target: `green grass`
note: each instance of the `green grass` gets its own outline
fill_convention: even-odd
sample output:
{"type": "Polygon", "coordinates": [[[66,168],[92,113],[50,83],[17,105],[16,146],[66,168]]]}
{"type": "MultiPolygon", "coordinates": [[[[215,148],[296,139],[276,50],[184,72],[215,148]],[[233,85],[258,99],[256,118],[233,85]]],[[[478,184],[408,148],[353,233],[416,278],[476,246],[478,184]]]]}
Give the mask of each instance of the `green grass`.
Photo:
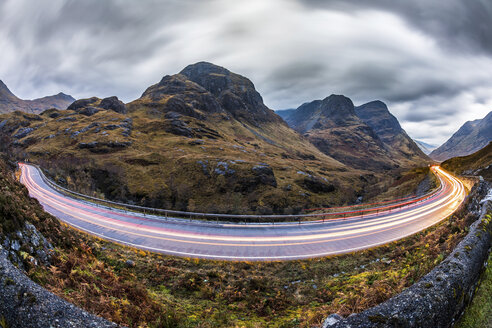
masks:
{"type": "Polygon", "coordinates": [[[490,254],[488,261],[488,266],[484,274],[483,279],[480,284],[472,302],[466,310],[463,316],[455,326],[455,328],[492,328],[492,254],[490,254]]]}

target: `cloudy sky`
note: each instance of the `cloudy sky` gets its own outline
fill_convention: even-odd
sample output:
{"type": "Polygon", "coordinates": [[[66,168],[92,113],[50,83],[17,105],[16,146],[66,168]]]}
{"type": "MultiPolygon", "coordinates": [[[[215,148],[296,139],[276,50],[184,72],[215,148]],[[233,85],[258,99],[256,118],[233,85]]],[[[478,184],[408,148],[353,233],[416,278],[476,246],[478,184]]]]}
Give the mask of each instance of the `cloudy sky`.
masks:
{"type": "Polygon", "coordinates": [[[351,97],[356,105],[375,99],[384,100],[412,137],[439,145],[466,121],[484,117],[492,108],[492,0],[418,0],[406,1],[384,0],[326,0],[104,0],[1,0],[0,5],[0,77],[20,98],[29,99],[63,91],[77,98],[116,95],[126,102],[138,98],[147,87],[159,81],[164,75],[178,72],[188,64],[204,60],[226,67],[251,79],[269,107],[275,109],[294,108],[307,101],[323,98],[333,93],[351,97]]]}

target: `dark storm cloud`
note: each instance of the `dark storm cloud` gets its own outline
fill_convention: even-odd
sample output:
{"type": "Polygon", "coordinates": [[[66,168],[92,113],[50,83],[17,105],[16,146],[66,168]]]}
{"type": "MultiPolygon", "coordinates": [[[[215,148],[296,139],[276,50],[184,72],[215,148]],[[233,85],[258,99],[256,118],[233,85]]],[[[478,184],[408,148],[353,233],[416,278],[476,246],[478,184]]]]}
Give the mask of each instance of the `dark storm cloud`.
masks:
{"type": "Polygon", "coordinates": [[[488,0],[448,0],[444,1],[434,0],[418,0],[406,1],[384,0],[367,0],[363,1],[349,0],[298,0],[308,7],[321,8],[328,8],[346,11],[354,11],[371,9],[391,12],[402,17],[414,27],[427,34],[431,34],[445,46],[454,50],[465,51],[483,51],[492,54],[492,34],[489,27],[492,26],[492,2],[488,0]]]}
{"type": "Polygon", "coordinates": [[[146,87],[159,81],[163,75],[176,73],[188,64],[202,60],[211,61],[250,78],[264,98],[267,105],[273,108],[293,108],[304,102],[322,98],[334,93],[348,95],[357,104],[376,99],[384,100],[411,135],[432,143],[441,143],[467,120],[482,117],[492,108],[492,83],[489,76],[492,69],[492,33],[490,33],[492,2],[452,0],[443,1],[339,0],[328,1],[304,0],[166,0],[129,1],[125,0],[36,0],[5,0],[0,3],[0,62],[0,77],[18,96],[32,98],[62,91],[80,97],[117,95],[127,102],[139,97],[146,87]]]}

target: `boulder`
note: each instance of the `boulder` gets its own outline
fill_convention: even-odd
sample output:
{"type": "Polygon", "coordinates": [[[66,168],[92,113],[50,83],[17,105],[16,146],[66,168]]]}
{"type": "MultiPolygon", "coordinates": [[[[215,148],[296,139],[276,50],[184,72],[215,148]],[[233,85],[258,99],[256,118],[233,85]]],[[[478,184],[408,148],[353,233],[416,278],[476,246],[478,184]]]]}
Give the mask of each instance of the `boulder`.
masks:
{"type": "Polygon", "coordinates": [[[113,97],[104,98],[101,102],[99,106],[99,107],[107,110],[111,110],[121,114],[126,114],[128,111],[126,105],[115,96],[111,96],[113,97]]]}

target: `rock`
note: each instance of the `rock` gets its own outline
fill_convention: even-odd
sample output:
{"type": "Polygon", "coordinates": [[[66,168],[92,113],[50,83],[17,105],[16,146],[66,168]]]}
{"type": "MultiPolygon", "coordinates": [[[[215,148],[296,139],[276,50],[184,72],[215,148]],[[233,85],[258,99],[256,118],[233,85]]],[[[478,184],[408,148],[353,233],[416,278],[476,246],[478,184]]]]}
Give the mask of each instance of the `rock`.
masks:
{"type": "Polygon", "coordinates": [[[196,162],[202,167],[202,169],[203,173],[208,177],[210,177],[210,174],[208,168],[208,162],[209,164],[208,160],[202,161],[200,160],[196,162]]]}
{"type": "Polygon", "coordinates": [[[130,268],[133,267],[135,267],[135,265],[134,261],[130,260],[127,260],[125,263],[126,266],[130,268]]]}
{"type": "Polygon", "coordinates": [[[68,117],[64,117],[57,120],[58,122],[67,121],[71,121],[73,122],[77,120],[75,117],[71,116],[66,116],[68,117]]]}
{"type": "Polygon", "coordinates": [[[99,109],[95,107],[90,106],[79,110],[78,113],[82,115],[89,116],[91,116],[99,112],[100,111],[99,109]]]}
{"type": "Polygon", "coordinates": [[[336,189],[334,185],[325,183],[321,178],[315,177],[311,175],[307,175],[302,179],[296,180],[296,183],[308,190],[315,193],[323,193],[332,192],[336,189]]]}
{"type": "Polygon", "coordinates": [[[93,98],[83,99],[77,100],[72,103],[67,109],[68,110],[78,111],[98,101],[99,99],[96,97],[91,97],[93,98]]]}
{"type": "Polygon", "coordinates": [[[323,323],[322,328],[326,328],[330,327],[334,325],[339,321],[343,319],[344,318],[335,313],[328,316],[323,323]]]}
{"type": "Polygon", "coordinates": [[[126,114],[128,111],[126,105],[115,96],[111,97],[105,98],[101,101],[99,107],[107,110],[111,110],[121,114],[126,114]]]}
{"type": "Polygon", "coordinates": [[[229,168],[229,163],[225,162],[226,161],[222,161],[217,163],[217,167],[215,168],[214,172],[219,175],[231,175],[235,173],[235,170],[229,168]]]}
{"type": "Polygon", "coordinates": [[[19,251],[20,249],[20,244],[18,240],[13,240],[11,243],[11,244],[10,248],[16,251],[19,251]]]}
{"type": "Polygon", "coordinates": [[[273,171],[271,167],[263,165],[257,165],[252,168],[252,170],[256,176],[259,180],[259,183],[266,185],[271,185],[269,186],[277,187],[277,184],[275,176],[273,171]]]}
{"type": "Polygon", "coordinates": [[[128,147],[133,143],[131,142],[123,142],[115,141],[103,142],[99,142],[93,141],[95,142],[83,143],[79,143],[78,146],[79,149],[87,149],[95,153],[107,153],[111,151],[111,149],[120,149],[128,147]]]}
{"type": "Polygon", "coordinates": [[[30,134],[30,133],[34,131],[34,129],[29,127],[25,127],[27,128],[20,128],[16,134],[13,137],[17,139],[21,139],[25,137],[30,134]]]}
{"type": "Polygon", "coordinates": [[[193,140],[189,142],[189,145],[202,145],[204,144],[204,140],[200,139],[195,139],[197,140],[193,140]]]}
{"type": "Polygon", "coordinates": [[[164,115],[165,118],[170,119],[180,119],[183,115],[179,113],[172,111],[168,112],[164,115]]]}
{"type": "Polygon", "coordinates": [[[111,125],[104,126],[103,129],[106,130],[113,130],[117,129],[121,127],[120,125],[110,124],[111,125]]]}
{"type": "Polygon", "coordinates": [[[190,138],[193,137],[193,133],[191,128],[184,122],[178,119],[174,119],[170,121],[170,125],[165,129],[166,132],[171,133],[177,135],[188,137],[190,138]]]}

